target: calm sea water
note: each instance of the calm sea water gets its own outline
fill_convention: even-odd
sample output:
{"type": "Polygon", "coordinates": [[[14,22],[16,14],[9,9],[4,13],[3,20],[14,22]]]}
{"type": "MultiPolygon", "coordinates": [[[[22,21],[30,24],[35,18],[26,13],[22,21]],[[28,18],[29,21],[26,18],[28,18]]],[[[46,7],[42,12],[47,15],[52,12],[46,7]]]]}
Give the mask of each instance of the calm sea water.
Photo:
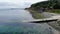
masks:
{"type": "Polygon", "coordinates": [[[29,23],[22,23],[22,20],[32,20],[33,18],[29,12],[23,9],[1,9],[0,12],[0,34],[53,34],[52,29],[53,28],[51,28],[46,24],[41,24],[29,23]]]}

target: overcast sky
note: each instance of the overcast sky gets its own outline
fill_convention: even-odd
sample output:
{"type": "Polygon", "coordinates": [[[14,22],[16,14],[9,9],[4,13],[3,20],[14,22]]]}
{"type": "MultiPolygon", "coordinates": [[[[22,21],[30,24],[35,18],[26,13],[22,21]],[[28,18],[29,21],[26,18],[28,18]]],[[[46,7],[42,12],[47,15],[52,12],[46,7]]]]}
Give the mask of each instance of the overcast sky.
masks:
{"type": "Polygon", "coordinates": [[[0,2],[7,2],[16,4],[20,6],[20,7],[25,5],[25,6],[29,5],[29,6],[33,3],[44,1],[46,0],[0,0],[0,2]]]}
{"type": "Polygon", "coordinates": [[[20,3],[28,2],[33,3],[42,1],[46,1],[44,0],[0,0],[0,2],[10,2],[19,4],[20,3]]]}

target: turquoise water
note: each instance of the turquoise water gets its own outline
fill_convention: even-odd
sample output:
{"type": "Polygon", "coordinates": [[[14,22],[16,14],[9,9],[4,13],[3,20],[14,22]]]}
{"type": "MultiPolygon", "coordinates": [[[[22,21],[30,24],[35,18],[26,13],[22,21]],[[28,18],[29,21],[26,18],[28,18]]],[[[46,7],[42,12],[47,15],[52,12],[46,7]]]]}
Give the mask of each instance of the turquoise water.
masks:
{"type": "Polygon", "coordinates": [[[48,24],[41,24],[29,23],[23,23],[22,20],[29,20],[33,19],[33,18],[29,12],[23,9],[4,9],[6,10],[3,9],[1,10],[0,11],[0,34],[54,34],[52,30],[54,30],[47,25],[48,24]]]}

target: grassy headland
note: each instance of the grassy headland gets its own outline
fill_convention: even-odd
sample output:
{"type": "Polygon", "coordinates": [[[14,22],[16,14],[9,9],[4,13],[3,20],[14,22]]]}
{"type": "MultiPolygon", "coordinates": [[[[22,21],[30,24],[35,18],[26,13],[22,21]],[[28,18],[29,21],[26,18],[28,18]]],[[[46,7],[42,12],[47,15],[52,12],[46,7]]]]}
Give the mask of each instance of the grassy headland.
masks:
{"type": "Polygon", "coordinates": [[[42,14],[37,11],[43,10],[47,12],[55,13],[60,14],[60,9],[59,11],[60,7],[60,1],[59,3],[60,0],[47,0],[49,1],[44,1],[36,3],[31,5],[31,7],[27,8],[26,9],[30,11],[30,12],[34,18],[39,19],[44,18],[44,16],[42,15],[40,15],[42,14]]]}
{"type": "Polygon", "coordinates": [[[60,0],[48,0],[48,1],[42,1],[42,2],[39,2],[31,5],[30,9],[32,9],[36,11],[40,10],[41,8],[42,10],[44,9],[44,10],[46,10],[47,12],[57,13],[60,14],[60,0]],[[42,9],[42,8],[44,8],[42,9]]]}

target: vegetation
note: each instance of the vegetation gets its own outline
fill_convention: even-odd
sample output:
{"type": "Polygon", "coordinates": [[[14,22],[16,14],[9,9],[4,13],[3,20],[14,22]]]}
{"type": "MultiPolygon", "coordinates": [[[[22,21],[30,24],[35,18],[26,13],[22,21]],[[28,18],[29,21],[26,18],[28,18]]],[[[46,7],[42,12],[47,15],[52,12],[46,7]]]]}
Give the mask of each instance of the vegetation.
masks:
{"type": "Polygon", "coordinates": [[[34,17],[36,19],[41,19],[45,18],[42,14],[37,12],[38,11],[30,10],[29,10],[32,15],[32,17],[34,17]]]}
{"type": "Polygon", "coordinates": [[[46,1],[40,2],[33,4],[32,4],[30,8],[36,10],[40,9],[41,7],[44,8],[51,9],[49,8],[56,9],[60,9],[60,1],[59,3],[60,0],[50,0],[46,1]]]}
{"type": "Polygon", "coordinates": [[[60,10],[58,9],[55,9],[51,10],[46,10],[46,12],[54,13],[59,14],[60,14],[60,10]]]}
{"type": "Polygon", "coordinates": [[[42,10],[44,9],[44,10],[46,10],[47,12],[57,13],[60,14],[60,0],[48,0],[48,1],[39,2],[31,5],[31,7],[29,9],[31,9],[36,11],[39,11],[41,8],[42,10]],[[42,9],[42,8],[44,8],[42,9]]]}
{"type": "Polygon", "coordinates": [[[32,13],[32,16],[37,19],[44,18],[44,16],[42,16],[39,12],[40,8],[42,11],[43,9],[48,12],[56,13],[60,14],[60,10],[57,9],[60,9],[60,0],[49,0],[47,1],[40,2],[33,4],[32,4],[30,8],[25,8],[28,9],[29,9],[30,13],[32,13]]]}

